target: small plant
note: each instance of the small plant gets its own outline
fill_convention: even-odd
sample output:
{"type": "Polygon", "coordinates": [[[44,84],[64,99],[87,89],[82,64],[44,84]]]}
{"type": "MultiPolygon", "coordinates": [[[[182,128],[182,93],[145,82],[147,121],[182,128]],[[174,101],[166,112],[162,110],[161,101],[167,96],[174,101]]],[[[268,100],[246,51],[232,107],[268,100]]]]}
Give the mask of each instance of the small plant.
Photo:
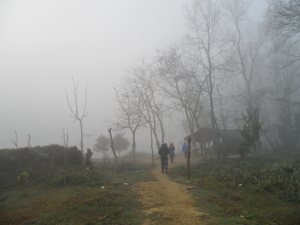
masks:
{"type": "Polygon", "coordinates": [[[29,176],[29,175],[30,174],[25,171],[23,171],[20,175],[19,177],[18,175],[18,179],[20,179],[22,185],[23,184],[27,182],[29,181],[27,180],[29,176]]]}

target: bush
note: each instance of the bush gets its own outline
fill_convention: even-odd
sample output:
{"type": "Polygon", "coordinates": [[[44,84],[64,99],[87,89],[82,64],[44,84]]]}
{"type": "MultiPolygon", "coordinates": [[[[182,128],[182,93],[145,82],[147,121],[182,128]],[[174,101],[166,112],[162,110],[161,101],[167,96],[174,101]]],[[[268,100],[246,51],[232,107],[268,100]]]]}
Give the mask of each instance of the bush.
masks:
{"type": "MultiPolygon", "coordinates": [[[[64,147],[57,145],[51,145],[47,146],[30,148],[8,149],[4,149],[0,150],[0,186],[3,188],[7,188],[12,187],[21,183],[24,183],[23,180],[30,182],[39,183],[47,182],[57,176],[57,171],[62,171],[64,164],[64,147]],[[24,171],[30,174],[30,177],[25,178],[19,175],[24,171]]],[[[81,151],[75,146],[73,147],[67,148],[67,154],[68,168],[72,167],[81,166],[82,168],[83,162],[83,155],[81,151]]]]}
{"type": "MultiPolygon", "coordinates": [[[[51,161],[52,159],[55,163],[56,164],[63,167],[64,165],[64,147],[59,145],[50,145],[48,146],[40,147],[39,146],[37,150],[41,153],[43,153],[47,154],[50,159],[51,161]]],[[[68,165],[82,165],[83,163],[83,156],[82,151],[79,150],[76,146],[72,146],[67,148],[67,161],[68,165]]]]}

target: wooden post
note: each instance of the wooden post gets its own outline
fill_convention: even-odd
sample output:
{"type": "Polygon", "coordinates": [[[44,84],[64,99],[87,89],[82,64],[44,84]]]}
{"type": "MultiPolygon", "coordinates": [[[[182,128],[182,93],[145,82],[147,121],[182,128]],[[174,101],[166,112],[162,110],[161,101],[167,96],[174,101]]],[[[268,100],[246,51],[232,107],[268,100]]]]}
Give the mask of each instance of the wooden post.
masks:
{"type": "Polygon", "coordinates": [[[111,128],[109,128],[108,131],[110,135],[111,141],[111,146],[115,159],[115,170],[117,174],[117,156],[114,149],[113,145],[113,141],[111,132],[111,128]]]}
{"type": "Polygon", "coordinates": [[[151,131],[151,143],[152,157],[152,162],[154,165],[154,159],[153,148],[153,144],[152,133],[152,129],[151,131]]]}
{"type": "Polygon", "coordinates": [[[64,186],[66,186],[67,182],[66,184],[67,170],[67,157],[66,153],[68,145],[69,138],[68,133],[68,127],[67,130],[67,138],[65,137],[65,133],[63,128],[63,133],[62,138],[64,150],[64,186]]]}
{"type": "Polygon", "coordinates": [[[187,170],[188,180],[190,180],[190,154],[191,152],[190,147],[191,137],[189,137],[188,142],[188,150],[187,154],[188,152],[187,163],[187,170]]]}

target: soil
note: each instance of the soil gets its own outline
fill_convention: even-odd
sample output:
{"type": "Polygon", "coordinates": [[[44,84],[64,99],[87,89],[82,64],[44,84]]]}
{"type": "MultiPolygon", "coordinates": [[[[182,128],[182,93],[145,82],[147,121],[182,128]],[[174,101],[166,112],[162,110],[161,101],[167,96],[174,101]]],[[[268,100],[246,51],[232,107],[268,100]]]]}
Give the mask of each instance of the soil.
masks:
{"type": "MultiPolygon", "coordinates": [[[[193,207],[194,202],[195,202],[191,194],[188,190],[192,190],[192,187],[187,185],[183,185],[170,180],[167,174],[161,172],[160,159],[156,159],[154,163],[158,165],[153,169],[152,174],[156,177],[157,181],[146,182],[138,183],[132,186],[132,191],[136,191],[141,197],[140,201],[141,201],[144,207],[143,211],[148,217],[143,224],[174,224],[203,224],[201,221],[201,215],[206,214],[197,210],[199,209],[193,207]]],[[[173,163],[169,163],[169,169],[180,164],[187,163],[183,156],[176,156],[173,163]]]]}

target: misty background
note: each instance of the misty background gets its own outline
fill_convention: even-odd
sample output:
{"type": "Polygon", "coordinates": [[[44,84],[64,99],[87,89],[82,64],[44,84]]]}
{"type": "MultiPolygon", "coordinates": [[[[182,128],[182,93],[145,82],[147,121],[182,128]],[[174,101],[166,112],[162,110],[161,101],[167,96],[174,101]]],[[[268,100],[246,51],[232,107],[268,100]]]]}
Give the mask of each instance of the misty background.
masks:
{"type": "MultiPolygon", "coordinates": [[[[79,90],[79,110],[83,107],[83,93],[87,84],[87,105],[88,117],[84,119],[83,124],[84,133],[94,136],[84,140],[84,149],[88,148],[92,149],[96,139],[101,134],[108,136],[108,125],[102,121],[113,118],[113,109],[118,106],[113,99],[115,86],[119,83],[120,79],[125,72],[140,56],[145,55],[150,58],[155,55],[157,49],[164,48],[182,37],[187,31],[182,7],[189,1],[177,0],[166,0],[94,1],[2,1],[0,3],[0,100],[0,148],[15,148],[9,138],[15,139],[14,128],[17,132],[19,140],[18,147],[26,147],[29,133],[31,137],[31,146],[55,144],[61,144],[62,130],[68,127],[69,131],[69,145],[79,145],[80,135],[79,124],[72,121],[65,94],[65,89],[69,94],[72,103],[72,75],[76,83],[80,83],[79,90]]],[[[172,123],[166,120],[165,125],[167,142],[170,135],[169,130],[176,130],[176,135],[172,138],[176,147],[187,133],[182,128],[180,118],[176,117],[172,123]]],[[[138,130],[136,139],[137,151],[150,151],[150,134],[149,129],[143,128],[138,130]]],[[[249,15],[253,21],[261,21],[266,7],[266,2],[261,0],[255,0],[251,6],[249,15]]],[[[125,136],[132,142],[130,133],[126,132],[125,136]]]]}

